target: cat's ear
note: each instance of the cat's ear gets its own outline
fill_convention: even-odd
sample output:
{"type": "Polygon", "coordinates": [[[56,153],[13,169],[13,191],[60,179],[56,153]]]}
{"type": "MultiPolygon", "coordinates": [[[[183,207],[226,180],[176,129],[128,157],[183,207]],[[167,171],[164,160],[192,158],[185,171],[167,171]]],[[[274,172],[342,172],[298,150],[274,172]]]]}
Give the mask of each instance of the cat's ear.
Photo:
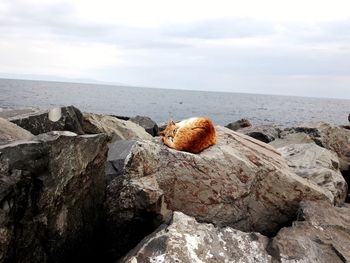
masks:
{"type": "Polygon", "coordinates": [[[175,123],[172,119],[169,123],[172,125],[175,125],[175,123]]]}

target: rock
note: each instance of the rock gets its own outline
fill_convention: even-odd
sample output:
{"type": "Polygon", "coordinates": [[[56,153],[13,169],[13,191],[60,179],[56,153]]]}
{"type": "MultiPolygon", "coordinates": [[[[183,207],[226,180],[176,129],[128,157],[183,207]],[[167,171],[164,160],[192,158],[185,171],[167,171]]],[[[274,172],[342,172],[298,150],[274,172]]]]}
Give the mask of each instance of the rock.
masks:
{"type": "Polygon", "coordinates": [[[281,138],[276,139],[268,144],[276,148],[281,148],[285,146],[297,144],[314,143],[314,141],[308,134],[300,132],[294,133],[290,133],[284,134],[284,132],[283,131],[280,135],[281,138]]]}
{"type": "Polygon", "coordinates": [[[274,126],[270,125],[261,125],[259,126],[249,127],[237,130],[239,132],[249,136],[266,143],[273,141],[278,138],[281,131],[280,129],[274,126]]]}
{"type": "Polygon", "coordinates": [[[161,221],[167,219],[171,211],[180,211],[194,217],[198,220],[213,223],[218,226],[230,226],[245,231],[256,231],[269,234],[275,233],[282,225],[291,221],[294,217],[301,200],[334,200],[329,192],[291,172],[285,161],[273,147],[249,137],[222,127],[217,127],[218,143],[198,154],[193,154],[170,149],[159,142],[138,140],[134,141],[118,141],[110,146],[110,152],[113,151],[113,157],[109,159],[109,183],[107,187],[107,196],[106,207],[110,225],[123,226],[130,224],[137,218],[144,213],[151,215],[161,221]]]}
{"type": "Polygon", "coordinates": [[[38,112],[15,116],[8,119],[12,122],[36,135],[52,131],[70,131],[79,134],[84,134],[82,127],[82,114],[78,109],[73,106],[67,106],[69,107],[54,108],[48,111],[42,112],[38,112]]]}
{"type": "Polygon", "coordinates": [[[250,122],[248,121],[250,120],[244,119],[240,119],[240,120],[227,124],[225,127],[230,129],[234,131],[238,131],[236,130],[243,128],[250,127],[252,126],[250,122]]]}
{"type": "Polygon", "coordinates": [[[138,125],[131,121],[127,121],[123,120],[110,116],[106,115],[106,116],[90,113],[83,113],[83,128],[85,133],[93,134],[100,133],[105,133],[109,136],[112,141],[121,140],[126,140],[138,138],[148,140],[152,139],[152,136],[146,132],[144,128],[138,125]]]}
{"type": "Polygon", "coordinates": [[[336,154],[313,143],[309,143],[307,144],[296,144],[283,147],[278,149],[278,150],[287,161],[287,163],[292,170],[298,175],[311,181],[323,188],[325,191],[329,191],[333,198],[334,204],[338,205],[344,203],[347,193],[347,184],[339,169],[339,160],[336,154]]]}
{"type": "Polygon", "coordinates": [[[112,115],[108,115],[114,117],[118,119],[124,120],[128,121],[126,120],[130,120],[130,117],[126,116],[115,115],[111,114],[112,115]]]}
{"type": "Polygon", "coordinates": [[[285,129],[284,134],[301,132],[309,135],[314,142],[320,146],[333,151],[338,155],[340,162],[340,170],[345,171],[350,170],[350,130],[345,129],[341,127],[330,124],[324,123],[316,123],[312,124],[307,124],[293,128],[285,129]]]}
{"type": "Polygon", "coordinates": [[[64,132],[56,132],[49,135],[40,135],[36,141],[22,141],[0,146],[0,262],[69,262],[92,258],[98,247],[98,238],[96,234],[102,219],[105,189],[104,165],[106,160],[107,144],[107,136],[102,134],[96,135],[66,136],[64,132]]]}
{"type": "Polygon", "coordinates": [[[154,137],[157,136],[159,136],[159,131],[157,123],[152,120],[151,118],[144,116],[137,116],[129,119],[131,121],[141,126],[142,127],[150,134],[154,137]]]}
{"type": "Polygon", "coordinates": [[[247,233],[227,227],[223,228],[217,228],[210,224],[199,223],[193,218],[179,212],[174,212],[172,222],[168,225],[163,226],[146,238],[134,249],[125,257],[119,261],[120,263],[173,262],[199,262],[203,263],[210,262],[262,262],[271,262],[271,257],[266,251],[269,239],[257,233],[247,233]]]}
{"type": "Polygon", "coordinates": [[[283,228],[273,240],[272,247],[281,258],[279,262],[304,262],[337,263],[350,262],[350,205],[346,204],[342,207],[334,207],[327,203],[321,202],[303,202],[299,212],[299,221],[293,223],[293,227],[283,228]]]}
{"type": "Polygon", "coordinates": [[[6,119],[0,118],[0,145],[9,143],[13,141],[20,140],[29,140],[31,139],[35,136],[26,130],[20,127],[15,124],[8,121],[6,119]]]}

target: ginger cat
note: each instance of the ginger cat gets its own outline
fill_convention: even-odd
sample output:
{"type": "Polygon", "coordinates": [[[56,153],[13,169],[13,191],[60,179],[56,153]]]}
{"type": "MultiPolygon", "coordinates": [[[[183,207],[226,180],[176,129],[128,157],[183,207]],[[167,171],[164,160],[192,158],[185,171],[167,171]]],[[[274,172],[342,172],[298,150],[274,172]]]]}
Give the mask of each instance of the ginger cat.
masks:
{"type": "Polygon", "coordinates": [[[198,153],[212,145],[216,144],[216,132],[211,120],[205,117],[195,117],[197,118],[192,118],[176,123],[170,121],[164,131],[160,133],[163,143],[171,148],[178,150],[183,151],[194,153],[198,153]]]}

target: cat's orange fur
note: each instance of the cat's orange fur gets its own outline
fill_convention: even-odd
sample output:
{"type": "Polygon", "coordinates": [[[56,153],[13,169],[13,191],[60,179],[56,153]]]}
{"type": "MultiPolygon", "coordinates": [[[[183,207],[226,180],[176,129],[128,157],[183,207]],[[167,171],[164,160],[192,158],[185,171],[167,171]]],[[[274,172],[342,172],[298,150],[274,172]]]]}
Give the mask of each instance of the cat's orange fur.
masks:
{"type": "Polygon", "coordinates": [[[185,151],[193,153],[198,153],[212,145],[216,144],[216,132],[211,120],[205,117],[200,117],[196,118],[193,118],[179,122],[180,123],[169,122],[165,130],[160,133],[163,143],[172,148],[178,150],[185,151]]]}

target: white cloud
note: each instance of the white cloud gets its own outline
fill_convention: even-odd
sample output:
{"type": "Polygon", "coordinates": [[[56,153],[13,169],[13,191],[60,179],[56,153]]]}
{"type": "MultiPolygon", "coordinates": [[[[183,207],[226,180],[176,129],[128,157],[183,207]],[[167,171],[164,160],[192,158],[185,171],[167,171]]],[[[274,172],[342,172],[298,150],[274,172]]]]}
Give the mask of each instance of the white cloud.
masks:
{"type": "Polygon", "coordinates": [[[87,78],[127,83],[136,85],[175,88],[270,93],[285,93],[287,89],[290,94],[301,95],[308,95],[318,89],[318,96],[334,96],[331,94],[345,94],[344,90],[350,86],[350,41],[350,2],[343,0],[296,1],[258,0],[237,1],[229,0],[205,1],[194,0],[186,1],[152,0],[148,1],[82,0],[69,1],[47,0],[5,0],[0,2],[0,72],[21,74],[52,75],[60,77],[87,78]]]}
{"type": "Polygon", "coordinates": [[[49,38],[41,40],[39,39],[22,39],[13,38],[9,39],[0,39],[0,58],[1,56],[0,72],[6,72],[18,74],[33,74],[56,75],[63,77],[73,77],[88,76],[95,70],[102,70],[109,67],[119,65],[123,63],[120,50],[116,47],[108,44],[75,42],[66,42],[49,38]]]}

